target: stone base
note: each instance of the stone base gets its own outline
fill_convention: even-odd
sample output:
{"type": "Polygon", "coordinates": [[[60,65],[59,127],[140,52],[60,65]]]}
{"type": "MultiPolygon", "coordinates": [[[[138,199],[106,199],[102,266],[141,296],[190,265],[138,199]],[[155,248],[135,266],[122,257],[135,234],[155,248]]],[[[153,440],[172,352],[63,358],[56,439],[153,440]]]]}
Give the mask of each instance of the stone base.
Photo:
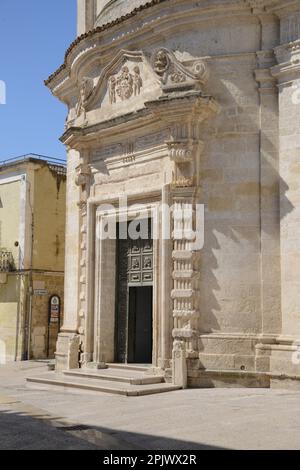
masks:
{"type": "Polygon", "coordinates": [[[248,388],[270,388],[270,376],[267,374],[251,372],[244,372],[225,370],[202,370],[197,371],[189,371],[188,376],[188,387],[193,388],[241,388],[239,387],[248,388]]]}
{"type": "Polygon", "coordinates": [[[268,336],[211,334],[200,336],[201,350],[199,354],[199,359],[188,359],[188,386],[205,388],[218,387],[251,387],[276,388],[300,390],[300,346],[294,338],[268,336]]]}
{"type": "Polygon", "coordinates": [[[74,333],[65,333],[63,332],[58,335],[57,345],[57,349],[55,354],[56,362],[56,371],[60,372],[64,370],[77,369],[79,368],[79,354],[80,336],[74,333]]]}
{"type": "Polygon", "coordinates": [[[96,370],[100,370],[107,369],[108,367],[106,363],[104,362],[99,363],[99,362],[90,362],[84,365],[85,370],[86,369],[96,370]]]}

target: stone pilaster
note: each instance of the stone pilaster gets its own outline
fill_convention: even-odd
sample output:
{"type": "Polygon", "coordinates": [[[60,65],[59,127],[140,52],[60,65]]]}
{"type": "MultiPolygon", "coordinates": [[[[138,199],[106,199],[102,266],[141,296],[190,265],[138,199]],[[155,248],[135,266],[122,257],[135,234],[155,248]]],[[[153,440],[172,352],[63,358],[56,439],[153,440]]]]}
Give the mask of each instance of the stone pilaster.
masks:
{"type": "Polygon", "coordinates": [[[89,165],[89,151],[86,149],[81,152],[80,163],[76,169],[77,173],[76,182],[80,189],[80,199],[78,203],[79,217],[80,224],[79,247],[79,292],[78,307],[79,305],[78,331],[80,335],[80,363],[81,367],[92,360],[91,354],[86,353],[85,348],[86,323],[87,313],[87,241],[88,231],[87,208],[87,202],[90,190],[90,175],[91,173],[89,165]]]}
{"type": "Polygon", "coordinates": [[[190,187],[179,186],[182,182],[178,182],[173,191],[173,235],[174,245],[173,256],[174,268],[173,272],[174,288],[172,292],[174,326],[172,335],[174,339],[173,350],[173,377],[174,383],[185,388],[187,385],[187,359],[198,357],[198,336],[199,330],[198,326],[199,312],[199,290],[198,283],[199,271],[198,266],[199,252],[195,251],[193,247],[195,240],[193,222],[195,219],[195,198],[196,188],[192,186],[190,187]]]}
{"type": "Polygon", "coordinates": [[[258,68],[255,73],[257,82],[260,101],[260,190],[260,218],[261,278],[261,295],[262,329],[262,335],[275,335],[281,333],[281,310],[280,267],[280,249],[279,216],[278,211],[280,178],[278,174],[279,166],[278,143],[278,93],[276,81],[269,71],[275,60],[273,51],[259,51],[257,55],[258,68]]]}
{"type": "Polygon", "coordinates": [[[78,333],[78,286],[79,282],[78,275],[79,251],[78,249],[79,241],[79,215],[77,203],[79,196],[79,189],[74,183],[74,179],[76,172],[76,168],[79,162],[79,153],[74,150],[68,150],[67,181],[67,194],[66,229],[65,258],[65,282],[64,323],[59,334],[56,349],[56,371],[78,367],[79,361],[79,345],[80,339],[78,333]]]}

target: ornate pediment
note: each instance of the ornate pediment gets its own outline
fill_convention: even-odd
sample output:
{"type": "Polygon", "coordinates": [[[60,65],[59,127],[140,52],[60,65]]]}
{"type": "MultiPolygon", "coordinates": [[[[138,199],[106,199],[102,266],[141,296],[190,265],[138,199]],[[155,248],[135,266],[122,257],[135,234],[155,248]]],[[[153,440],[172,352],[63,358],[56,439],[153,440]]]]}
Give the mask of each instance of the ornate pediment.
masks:
{"type": "Polygon", "coordinates": [[[94,113],[92,120],[107,120],[139,110],[145,107],[146,103],[157,100],[164,95],[174,92],[193,89],[200,90],[208,77],[207,67],[202,60],[191,60],[186,66],[178,60],[173,52],[161,47],[148,56],[139,51],[120,51],[117,55],[102,71],[97,81],[85,76],[81,84],[76,112],[77,119],[83,114],[85,122],[88,112],[94,113]]]}
{"type": "Polygon", "coordinates": [[[134,52],[121,50],[109,65],[104,68],[92,93],[86,103],[86,111],[98,110],[101,109],[102,114],[109,118],[135,110],[144,106],[144,102],[150,99],[154,99],[160,92],[160,81],[153,71],[151,65],[142,52],[134,52]]]}

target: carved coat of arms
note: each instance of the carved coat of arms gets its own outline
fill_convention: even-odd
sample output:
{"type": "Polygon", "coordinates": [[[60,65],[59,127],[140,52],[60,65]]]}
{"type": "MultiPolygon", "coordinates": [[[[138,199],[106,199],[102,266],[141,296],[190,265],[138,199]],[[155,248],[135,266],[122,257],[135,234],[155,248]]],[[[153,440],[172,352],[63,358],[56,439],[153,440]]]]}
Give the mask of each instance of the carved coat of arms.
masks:
{"type": "Polygon", "coordinates": [[[120,75],[116,76],[111,76],[109,80],[109,98],[111,104],[116,103],[117,100],[117,96],[123,101],[130,99],[133,95],[137,96],[140,94],[143,83],[141,76],[140,69],[138,66],[135,66],[132,73],[127,66],[123,66],[120,75]]]}

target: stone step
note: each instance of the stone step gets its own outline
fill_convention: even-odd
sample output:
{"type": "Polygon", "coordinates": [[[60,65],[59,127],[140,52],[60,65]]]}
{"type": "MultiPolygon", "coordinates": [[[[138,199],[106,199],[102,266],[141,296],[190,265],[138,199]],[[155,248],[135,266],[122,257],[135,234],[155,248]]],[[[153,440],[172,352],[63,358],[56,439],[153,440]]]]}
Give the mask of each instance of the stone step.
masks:
{"type": "Polygon", "coordinates": [[[33,377],[27,378],[27,383],[30,387],[47,389],[52,388],[63,388],[66,390],[77,390],[86,391],[107,393],[121,395],[130,397],[137,396],[142,396],[179,390],[181,387],[163,383],[147,385],[131,385],[124,383],[105,380],[97,382],[90,379],[84,379],[72,377],[67,377],[63,374],[59,374],[50,372],[39,377],[33,377]]]}
{"type": "Polygon", "coordinates": [[[85,378],[85,379],[100,380],[125,383],[132,385],[143,385],[158,384],[164,382],[164,378],[160,376],[145,375],[145,373],[137,372],[137,371],[110,369],[106,369],[102,370],[98,370],[97,372],[92,372],[85,370],[72,370],[64,371],[63,374],[68,377],[85,378]]]}
{"type": "Polygon", "coordinates": [[[113,369],[126,370],[142,372],[148,372],[151,367],[151,365],[146,365],[140,364],[142,365],[134,364],[130,364],[112,363],[108,363],[107,365],[109,369],[113,369]]]}

